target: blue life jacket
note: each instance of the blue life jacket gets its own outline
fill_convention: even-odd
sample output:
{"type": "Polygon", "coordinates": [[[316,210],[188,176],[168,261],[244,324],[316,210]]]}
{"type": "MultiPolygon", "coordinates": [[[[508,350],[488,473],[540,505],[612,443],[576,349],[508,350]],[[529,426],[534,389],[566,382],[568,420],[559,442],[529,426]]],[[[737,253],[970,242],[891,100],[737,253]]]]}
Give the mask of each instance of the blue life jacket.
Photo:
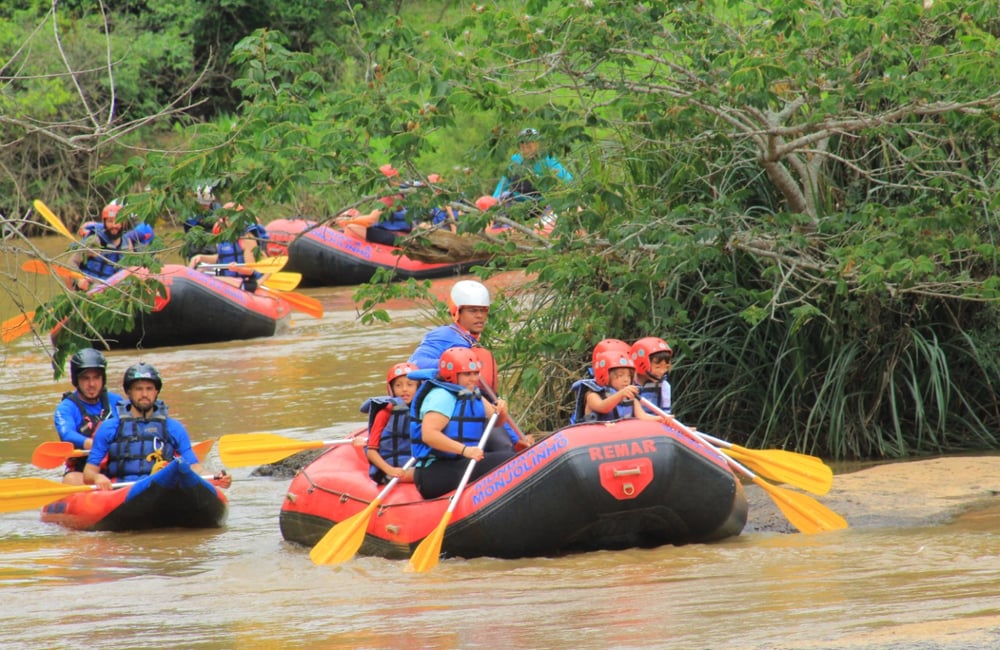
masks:
{"type": "Polygon", "coordinates": [[[87,257],[80,266],[80,270],[86,274],[103,280],[109,278],[118,270],[117,266],[123,256],[124,238],[119,238],[117,245],[112,244],[107,232],[103,225],[99,225],[95,232],[100,244],[100,249],[96,255],[87,257]]]}
{"type": "Polygon", "coordinates": [[[661,403],[662,393],[661,388],[666,376],[660,379],[661,380],[646,383],[640,386],[640,397],[645,398],[665,412],[669,414],[671,405],[661,403]]]}
{"type": "MultiPolygon", "coordinates": [[[[361,412],[369,414],[369,421],[368,428],[370,433],[376,416],[386,407],[391,407],[391,414],[381,434],[378,450],[379,455],[390,465],[402,468],[411,457],[410,416],[410,409],[401,398],[388,396],[380,396],[368,399],[361,405],[361,412]]],[[[374,465],[370,465],[370,476],[378,483],[385,475],[374,465]]]]}
{"type": "Polygon", "coordinates": [[[406,219],[407,213],[406,207],[391,212],[388,218],[380,218],[372,227],[394,232],[412,232],[412,224],[406,219]]]}
{"type": "Polygon", "coordinates": [[[175,454],[175,447],[167,431],[167,406],[158,399],[154,405],[153,415],[148,419],[140,419],[133,416],[127,402],[119,404],[119,423],[115,435],[108,447],[108,464],[106,474],[110,479],[133,480],[151,474],[158,461],[171,461],[175,454]]]}
{"type": "MultiPolygon", "coordinates": [[[[63,394],[62,399],[71,401],[79,410],[82,419],[76,431],[87,438],[93,438],[94,434],[101,423],[112,415],[107,389],[102,389],[99,397],[100,411],[96,414],[88,412],[86,403],[82,401],[76,391],[67,392],[63,394]]],[[[66,471],[82,471],[87,461],[87,457],[68,457],[65,463],[66,471]]]]}
{"type": "Polygon", "coordinates": [[[586,397],[589,392],[595,392],[603,399],[616,392],[608,387],[601,386],[593,379],[582,379],[573,383],[571,388],[576,395],[575,407],[570,419],[570,425],[582,422],[597,422],[613,421],[633,417],[634,409],[632,403],[620,403],[607,413],[599,413],[595,412],[585,415],[586,409],[586,397]]]}
{"type": "Polygon", "coordinates": [[[422,424],[419,413],[422,403],[429,391],[436,387],[446,389],[458,398],[455,408],[443,433],[450,438],[466,446],[477,446],[482,435],[487,421],[486,413],[482,401],[482,397],[478,389],[471,391],[461,386],[444,381],[438,378],[424,380],[411,404],[411,421],[410,425],[412,449],[413,456],[418,459],[417,467],[425,467],[436,459],[459,458],[458,454],[444,452],[432,448],[422,441],[422,424]]]}

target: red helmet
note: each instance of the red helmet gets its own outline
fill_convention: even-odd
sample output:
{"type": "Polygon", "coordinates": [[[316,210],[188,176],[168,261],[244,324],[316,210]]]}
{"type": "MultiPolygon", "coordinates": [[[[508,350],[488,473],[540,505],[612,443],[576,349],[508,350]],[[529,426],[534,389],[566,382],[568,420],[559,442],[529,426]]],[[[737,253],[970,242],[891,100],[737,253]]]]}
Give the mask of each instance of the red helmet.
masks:
{"type": "Polygon", "coordinates": [[[399,172],[390,164],[388,163],[383,165],[379,168],[381,173],[387,177],[391,177],[398,176],[399,172]]]}
{"type": "Polygon", "coordinates": [[[481,371],[482,367],[475,354],[470,348],[458,347],[453,347],[446,350],[439,359],[439,374],[442,380],[451,383],[457,383],[458,373],[471,372],[477,372],[481,371]]]}
{"type": "Polygon", "coordinates": [[[593,365],[594,379],[601,386],[609,386],[609,374],[611,370],[618,368],[626,368],[635,369],[635,365],[626,353],[607,351],[597,354],[593,365]]]}
{"type": "Polygon", "coordinates": [[[636,341],[631,348],[631,358],[634,362],[637,373],[641,375],[647,375],[650,370],[651,363],[650,359],[654,355],[662,353],[666,353],[672,358],[672,350],[668,344],[662,339],[657,337],[645,337],[636,341]]]}
{"type": "Polygon", "coordinates": [[[102,221],[112,220],[116,220],[119,212],[124,205],[116,199],[113,200],[102,209],[101,215],[102,221]]]}
{"type": "Polygon", "coordinates": [[[622,353],[629,357],[631,352],[631,348],[624,340],[609,338],[601,341],[594,346],[592,354],[592,364],[596,364],[597,355],[604,352],[609,352],[622,353]]]}
{"type": "Polygon", "coordinates": [[[406,362],[398,363],[390,368],[387,374],[387,387],[389,395],[393,395],[392,382],[398,377],[407,375],[411,372],[419,370],[419,367],[412,363],[406,362]]]}
{"type": "Polygon", "coordinates": [[[485,195],[478,198],[475,202],[476,207],[481,211],[486,212],[492,207],[498,204],[498,200],[494,197],[490,195],[485,195]]]}

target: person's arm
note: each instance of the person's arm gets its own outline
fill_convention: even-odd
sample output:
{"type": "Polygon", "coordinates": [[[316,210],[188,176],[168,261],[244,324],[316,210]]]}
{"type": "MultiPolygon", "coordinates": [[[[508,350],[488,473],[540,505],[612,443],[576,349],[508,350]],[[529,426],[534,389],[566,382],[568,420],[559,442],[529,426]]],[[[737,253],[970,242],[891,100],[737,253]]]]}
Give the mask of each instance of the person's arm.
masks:
{"type": "Polygon", "coordinates": [[[371,464],[388,476],[393,477],[402,476],[403,472],[401,468],[397,468],[389,464],[379,453],[379,448],[382,435],[391,415],[392,409],[392,404],[385,407],[376,414],[369,435],[367,443],[366,456],[371,464]]]}
{"type": "Polygon", "coordinates": [[[639,390],[638,386],[627,386],[621,390],[613,393],[606,398],[602,399],[598,393],[592,391],[588,392],[586,399],[587,406],[590,411],[605,414],[610,412],[621,402],[626,399],[632,399],[634,400],[638,398],[639,390]]]}
{"type": "Polygon", "coordinates": [[[408,361],[421,369],[436,369],[443,352],[454,345],[454,338],[450,336],[447,327],[443,328],[439,327],[427,333],[412,354],[408,361]]]}
{"type": "MultiPolygon", "coordinates": [[[[167,418],[167,431],[174,444],[175,452],[181,459],[190,464],[192,471],[201,476],[206,471],[195,453],[186,428],[179,421],[172,418],[167,418]]],[[[218,486],[225,488],[231,487],[232,477],[224,470],[214,474],[213,479],[218,486]]]]}
{"type": "Polygon", "coordinates": [[[190,260],[188,264],[189,268],[197,269],[200,264],[214,264],[218,263],[219,254],[195,254],[190,260]]]}
{"type": "Polygon", "coordinates": [[[550,171],[554,171],[559,179],[564,182],[569,182],[573,180],[573,178],[569,171],[556,159],[554,157],[548,156],[545,160],[546,165],[550,171]]]}
{"type": "Polygon", "coordinates": [[[450,421],[450,417],[435,411],[428,411],[422,419],[422,441],[435,450],[458,455],[468,459],[481,460],[484,456],[483,450],[476,446],[467,446],[447,436],[443,431],[450,421]]]}
{"type": "Polygon", "coordinates": [[[100,472],[100,466],[107,452],[109,439],[117,429],[117,420],[108,420],[100,425],[94,435],[93,442],[83,473],[84,483],[93,485],[102,490],[109,490],[113,487],[110,478],[100,472]]]}
{"type": "Polygon", "coordinates": [[[70,401],[63,399],[54,411],[54,425],[60,440],[72,443],[75,449],[90,449],[92,440],[79,432],[80,418],[78,407],[70,401]]]}

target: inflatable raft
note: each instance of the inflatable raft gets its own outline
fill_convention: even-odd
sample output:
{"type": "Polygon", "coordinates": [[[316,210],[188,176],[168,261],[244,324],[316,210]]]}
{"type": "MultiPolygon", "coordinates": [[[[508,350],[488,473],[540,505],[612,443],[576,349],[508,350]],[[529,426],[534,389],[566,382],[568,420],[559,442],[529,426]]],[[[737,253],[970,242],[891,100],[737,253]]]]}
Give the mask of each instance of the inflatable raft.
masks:
{"type": "Polygon", "coordinates": [[[427,279],[463,274],[480,261],[470,261],[447,263],[429,263],[407,257],[399,247],[366,241],[344,231],[301,218],[275,220],[267,224],[270,239],[267,243],[267,255],[287,255],[289,259],[286,270],[302,273],[304,284],[327,286],[362,284],[370,280],[379,268],[393,270],[397,279],[427,279]]]}
{"type": "MultiPolygon", "coordinates": [[[[560,555],[572,552],[706,542],[740,534],[747,520],[747,503],[741,483],[718,452],[656,422],[633,419],[609,423],[585,423],[561,429],[466,487],[444,536],[442,552],[448,556],[509,558],[560,555]]],[[[284,539],[309,546],[315,545],[333,525],[364,509],[381,489],[370,480],[363,447],[338,444],[301,470],[289,487],[278,519],[284,539]]],[[[413,484],[399,484],[385,499],[371,518],[360,553],[405,559],[440,522],[451,496],[423,501],[413,484]]]]}
{"type": "Polygon", "coordinates": [[[223,526],[228,514],[228,502],[224,492],[193,472],[190,465],[180,460],[175,460],[156,473],[130,484],[109,491],[95,490],[76,493],[43,507],[41,521],[59,524],[74,529],[97,531],[126,531],[173,527],[196,528],[217,528],[223,526]]]}
{"type": "MultiPolygon", "coordinates": [[[[93,294],[109,290],[132,277],[155,279],[162,283],[166,292],[165,296],[157,296],[151,313],[138,313],[131,331],[102,335],[112,347],[133,347],[140,345],[144,348],[218,342],[271,336],[288,330],[292,307],[277,294],[263,288],[251,293],[211,275],[181,265],[167,264],[156,274],[143,267],[125,268],[89,292],[93,294]]],[[[58,326],[52,331],[52,340],[57,346],[62,327],[58,326]]]]}

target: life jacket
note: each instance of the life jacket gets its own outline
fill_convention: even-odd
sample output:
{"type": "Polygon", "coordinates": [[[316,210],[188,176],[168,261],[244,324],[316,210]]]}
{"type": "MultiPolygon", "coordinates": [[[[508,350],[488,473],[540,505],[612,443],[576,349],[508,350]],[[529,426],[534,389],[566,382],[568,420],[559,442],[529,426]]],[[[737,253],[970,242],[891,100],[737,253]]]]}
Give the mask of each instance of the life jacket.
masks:
{"type": "Polygon", "coordinates": [[[140,419],[131,414],[130,406],[126,401],[119,405],[119,423],[114,437],[109,445],[106,475],[111,479],[130,480],[151,474],[163,464],[172,460],[176,452],[176,448],[167,431],[167,406],[161,401],[157,400],[154,405],[153,414],[149,419],[140,419]]]}
{"type": "Polygon", "coordinates": [[[425,467],[437,459],[450,459],[459,458],[458,454],[444,452],[432,448],[422,441],[422,424],[419,413],[423,400],[434,387],[446,389],[457,397],[457,403],[443,432],[446,436],[467,446],[477,446],[482,435],[487,419],[479,389],[471,391],[461,386],[444,381],[438,378],[423,381],[411,404],[411,421],[410,426],[413,457],[418,459],[417,467],[425,467]]]}
{"type": "Polygon", "coordinates": [[[634,406],[630,403],[619,403],[607,413],[600,413],[594,412],[585,415],[586,411],[586,397],[589,392],[596,392],[603,400],[616,391],[607,387],[602,386],[592,379],[581,379],[573,383],[571,388],[576,395],[575,407],[570,419],[570,425],[582,422],[605,422],[634,417],[634,406]]]}
{"type": "MultiPolygon", "coordinates": [[[[217,243],[217,264],[244,264],[245,260],[243,248],[238,241],[225,241],[217,243]]],[[[230,277],[239,277],[239,274],[228,269],[220,269],[218,274],[230,277]]]]}
{"type": "Polygon", "coordinates": [[[668,403],[665,404],[661,403],[663,382],[667,379],[665,375],[661,380],[648,382],[640,386],[640,397],[645,398],[665,412],[669,414],[671,405],[668,403]]]}
{"type": "Polygon", "coordinates": [[[95,232],[101,248],[96,255],[86,257],[84,261],[80,266],[80,270],[86,274],[101,279],[106,279],[112,276],[118,270],[117,266],[123,256],[122,252],[125,243],[123,237],[119,238],[117,244],[112,244],[103,225],[99,225],[95,232]]]}
{"type": "MultiPolygon", "coordinates": [[[[403,467],[411,457],[410,416],[409,406],[400,398],[388,396],[381,396],[368,399],[361,405],[361,411],[369,415],[369,432],[371,432],[374,421],[379,412],[387,407],[391,407],[391,415],[381,433],[378,450],[379,455],[389,464],[395,467],[403,467]]],[[[377,482],[384,478],[383,473],[374,465],[370,465],[370,476],[377,482]]]]}
{"type": "MultiPolygon", "coordinates": [[[[99,397],[100,411],[97,415],[87,411],[87,404],[81,399],[76,391],[67,392],[63,394],[62,399],[71,401],[79,410],[81,417],[81,422],[76,431],[87,438],[93,438],[94,434],[101,423],[112,415],[107,390],[102,388],[99,397]]],[[[82,471],[87,461],[87,457],[72,457],[66,459],[65,465],[66,471],[82,471]]]]}
{"type": "Polygon", "coordinates": [[[389,231],[405,233],[412,231],[412,225],[407,219],[407,212],[406,207],[398,210],[392,211],[387,219],[381,219],[372,226],[378,228],[389,231]]]}

